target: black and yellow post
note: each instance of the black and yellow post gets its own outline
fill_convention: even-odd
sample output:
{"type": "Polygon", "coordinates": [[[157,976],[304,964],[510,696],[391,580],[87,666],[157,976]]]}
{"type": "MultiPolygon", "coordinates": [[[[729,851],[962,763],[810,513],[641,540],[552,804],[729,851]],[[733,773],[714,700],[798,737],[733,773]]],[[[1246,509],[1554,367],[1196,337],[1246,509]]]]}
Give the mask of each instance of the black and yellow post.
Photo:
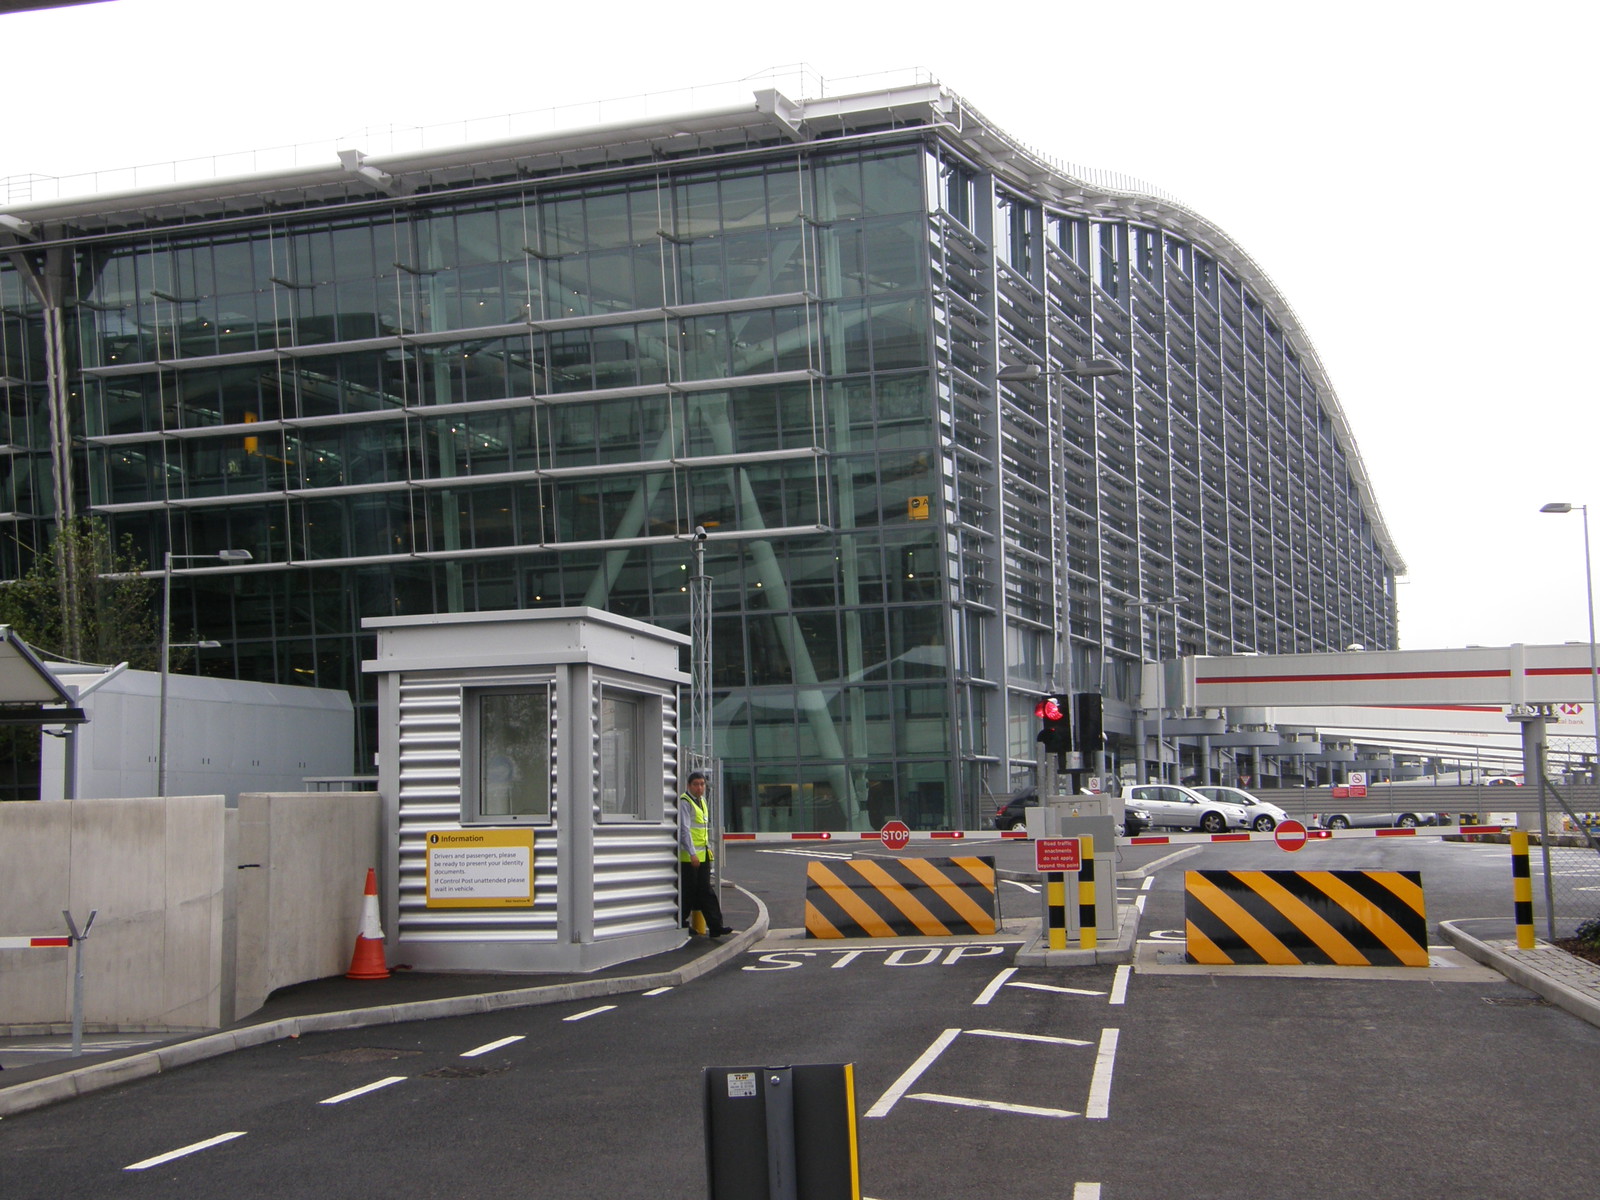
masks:
{"type": "Polygon", "coordinates": [[[1094,840],[1092,836],[1085,835],[1080,838],[1081,848],[1081,866],[1078,874],[1078,894],[1079,944],[1082,949],[1088,950],[1097,948],[1097,915],[1096,910],[1094,840]]]}
{"type": "Polygon", "coordinates": [[[1536,942],[1534,923],[1533,902],[1529,850],[1529,835],[1524,832],[1517,832],[1510,835],[1516,941],[1519,949],[1534,949],[1536,942]]]}
{"type": "Polygon", "coordinates": [[[1047,944],[1050,950],[1064,950],[1067,946],[1066,872],[1046,872],[1046,902],[1048,935],[1047,944]]]}

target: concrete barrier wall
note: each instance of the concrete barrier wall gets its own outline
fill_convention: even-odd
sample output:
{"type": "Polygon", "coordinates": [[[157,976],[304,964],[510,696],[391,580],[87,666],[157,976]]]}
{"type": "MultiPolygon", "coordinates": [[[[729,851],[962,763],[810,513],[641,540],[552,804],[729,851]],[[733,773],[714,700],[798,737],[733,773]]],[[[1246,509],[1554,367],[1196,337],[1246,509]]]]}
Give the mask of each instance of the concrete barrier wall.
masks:
{"type": "MultiPolygon", "coordinates": [[[[99,913],[85,946],[84,1018],[87,1027],[125,1029],[212,1029],[222,1022],[232,980],[224,981],[224,936],[233,876],[228,864],[228,817],[222,796],[0,803],[0,933],[10,936],[67,933],[62,911],[70,910],[81,929],[93,909],[99,913]]],[[[62,1025],[72,1018],[72,963],[69,949],[0,950],[0,1026],[62,1025]]]]}
{"type": "MultiPolygon", "coordinates": [[[[219,796],[0,803],[0,936],[66,934],[62,910],[70,910],[81,927],[92,909],[99,914],[83,949],[85,956],[84,1016],[87,1029],[123,1031],[213,1029],[255,1010],[274,988],[346,970],[359,920],[365,871],[378,863],[379,799],[375,793],[282,793],[242,795],[237,813],[219,796]]],[[[0,949],[0,1031],[63,1028],[71,1021],[73,973],[70,949],[0,949]]]]}
{"type": "Polygon", "coordinates": [[[239,801],[237,980],[235,1015],[240,1018],[258,1009],[273,989],[347,971],[361,919],[363,888],[367,870],[379,866],[381,802],[376,792],[243,794],[239,801]]]}

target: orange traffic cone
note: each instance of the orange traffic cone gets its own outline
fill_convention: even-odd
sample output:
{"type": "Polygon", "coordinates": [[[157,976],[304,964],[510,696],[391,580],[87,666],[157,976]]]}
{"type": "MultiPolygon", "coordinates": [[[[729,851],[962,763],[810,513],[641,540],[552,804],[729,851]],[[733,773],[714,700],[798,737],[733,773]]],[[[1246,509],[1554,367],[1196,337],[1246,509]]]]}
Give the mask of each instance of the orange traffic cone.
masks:
{"type": "Polygon", "coordinates": [[[361,925],[356,941],[350,967],[345,978],[357,980],[376,980],[389,978],[390,973],[386,967],[383,941],[384,937],[379,917],[375,870],[369,867],[365,886],[361,925]]]}

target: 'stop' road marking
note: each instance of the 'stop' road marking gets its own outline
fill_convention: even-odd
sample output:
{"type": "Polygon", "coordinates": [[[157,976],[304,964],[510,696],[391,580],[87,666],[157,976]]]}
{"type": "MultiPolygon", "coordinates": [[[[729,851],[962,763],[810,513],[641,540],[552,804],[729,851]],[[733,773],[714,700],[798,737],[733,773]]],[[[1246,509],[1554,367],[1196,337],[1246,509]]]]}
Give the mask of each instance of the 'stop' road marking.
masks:
{"type": "Polygon", "coordinates": [[[244,1131],[236,1131],[222,1134],[127,1166],[123,1170],[144,1170],[246,1135],[244,1131]]]}

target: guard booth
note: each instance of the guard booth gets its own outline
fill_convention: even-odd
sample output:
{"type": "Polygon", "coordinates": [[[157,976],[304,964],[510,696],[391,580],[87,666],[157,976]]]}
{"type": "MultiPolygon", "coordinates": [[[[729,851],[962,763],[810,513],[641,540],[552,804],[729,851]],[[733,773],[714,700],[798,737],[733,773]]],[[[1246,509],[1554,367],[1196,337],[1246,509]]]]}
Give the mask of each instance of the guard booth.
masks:
{"type": "Polygon", "coordinates": [[[380,728],[378,773],[384,816],[383,908],[389,960],[429,971],[584,972],[672,949],[685,939],[678,919],[676,813],[681,650],[688,638],[592,608],[368,618],[362,624],[377,633],[377,656],[362,667],[377,676],[380,728]]]}

